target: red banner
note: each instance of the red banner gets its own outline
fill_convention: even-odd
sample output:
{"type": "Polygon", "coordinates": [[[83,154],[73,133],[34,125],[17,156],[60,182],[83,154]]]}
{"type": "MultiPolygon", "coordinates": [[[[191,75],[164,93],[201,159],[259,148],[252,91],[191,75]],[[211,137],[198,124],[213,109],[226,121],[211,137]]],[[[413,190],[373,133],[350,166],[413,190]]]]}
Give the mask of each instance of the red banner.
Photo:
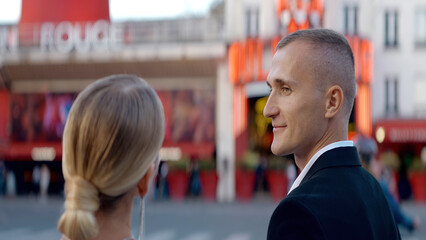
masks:
{"type": "Polygon", "coordinates": [[[376,138],[379,143],[383,142],[384,143],[426,143],[426,120],[421,120],[413,119],[411,120],[384,120],[376,122],[375,127],[376,138]]]}
{"type": "Polygon", "coordinates": [[[6,91],[4,90],[0,90],[0,158],[2,154],[2,149],[7,145],[8,141],[8,136],[9,116],[10,118],[9,111],[9,98],[10,94],[6,91]]]}
{"type": "Polygon", "coordinates": [[[22,7],[20,24],[31,23],[43,23],[47,22],[58,23],[63,21],[78,22],[94,22],[98,20],[110,20],[109,11],[109,0],[89,0],[91,1],[82,0],[22,0],[22,7]]]}

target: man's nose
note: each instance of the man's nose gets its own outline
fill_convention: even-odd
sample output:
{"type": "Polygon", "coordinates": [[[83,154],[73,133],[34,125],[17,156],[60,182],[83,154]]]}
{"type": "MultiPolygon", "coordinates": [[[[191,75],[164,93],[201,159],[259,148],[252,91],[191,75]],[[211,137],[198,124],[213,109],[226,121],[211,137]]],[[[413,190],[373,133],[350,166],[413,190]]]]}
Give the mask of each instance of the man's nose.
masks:
{"type": "Polygon", "coordinates": [[[277,114],[278,116],[279,110],[275,103],[274,98],[273,96],[269,96],[269,97],[265,106],[263,112],[264,117],[269,118],[274,118],[277,114]]]}

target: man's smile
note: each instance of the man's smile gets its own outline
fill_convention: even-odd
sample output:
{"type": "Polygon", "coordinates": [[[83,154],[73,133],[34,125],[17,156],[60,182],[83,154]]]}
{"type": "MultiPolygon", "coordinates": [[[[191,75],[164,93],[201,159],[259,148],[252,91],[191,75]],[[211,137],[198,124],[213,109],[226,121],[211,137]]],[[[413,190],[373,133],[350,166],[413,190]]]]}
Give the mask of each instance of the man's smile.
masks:
{"type": "Polygon", "coordinates": [[[273,124],[273,132],[279,131],[284,129],[288,126],[284,124],[281,125],[280,123],[280,125],[276,124],[278,125],[273,124]]]}

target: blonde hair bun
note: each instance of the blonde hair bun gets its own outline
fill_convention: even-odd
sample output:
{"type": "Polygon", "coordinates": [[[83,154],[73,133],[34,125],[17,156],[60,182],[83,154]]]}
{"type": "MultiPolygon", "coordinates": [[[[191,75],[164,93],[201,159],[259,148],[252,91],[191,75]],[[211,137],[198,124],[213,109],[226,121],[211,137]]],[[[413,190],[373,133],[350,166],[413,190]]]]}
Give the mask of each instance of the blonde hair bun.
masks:
{"type": "Polygon", "coordinates": [[[72,239],[89,239],[98,235],[98,225],[94,214],[99,208],[100,203],[99,202],[98,191],[94,185],[83,178],[79,176],[73,176],[68,178],[65,186],[67,194],[66,193],[65,211],[59,221],[59,228],[61,232],[67,233],[67,238],[72,239]]]}
{"type": "Polygon", "coordinates": [[[79,176],[74,176],[67,180],[65,186],[67,190],[65,206],[66,210],[79,210],[89,212],[94,212],[98,210],[100,204],[98,195],[99,193],[97,189],[94,185],[83,178],[79,176]]]}

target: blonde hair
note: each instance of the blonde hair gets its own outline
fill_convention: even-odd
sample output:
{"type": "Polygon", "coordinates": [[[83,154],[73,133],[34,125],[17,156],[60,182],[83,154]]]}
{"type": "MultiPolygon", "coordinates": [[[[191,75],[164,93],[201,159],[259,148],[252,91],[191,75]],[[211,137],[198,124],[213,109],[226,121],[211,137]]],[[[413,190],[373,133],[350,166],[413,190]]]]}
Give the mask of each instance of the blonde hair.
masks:
{"type": "Polygon", "coordinates": [[[164,114],[161,102],[154,90],[141,78],[131,75],[114,75],[96,81],[81,92],[72,106],[66,124],[63,137],[63,173],[66,181],[65,188],[66,195],[65,210],[58,223],[58,229],[67,237],[73,240],[83,240],[92,238],[98,235],[99,229],[94,213],[99,210],[107,211],[114,207],[116,201],[122,198],[128,191],[134,187],[145,174],[152,163],[158,159],[158,153],[164,138],[164,114]]]}

